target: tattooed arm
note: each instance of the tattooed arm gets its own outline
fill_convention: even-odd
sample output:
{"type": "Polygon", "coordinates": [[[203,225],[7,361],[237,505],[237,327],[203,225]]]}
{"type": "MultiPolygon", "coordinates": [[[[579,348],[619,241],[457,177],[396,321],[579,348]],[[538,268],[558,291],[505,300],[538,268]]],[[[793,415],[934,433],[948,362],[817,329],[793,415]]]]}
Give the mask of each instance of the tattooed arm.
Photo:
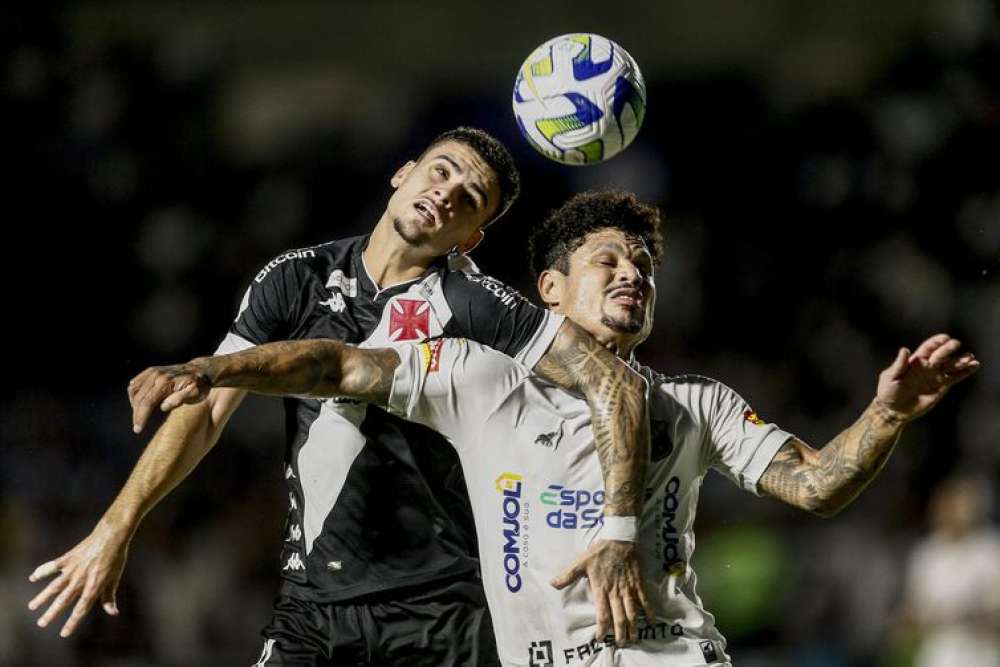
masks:
{"type": "Polygon", "coordinates": [[[818,452],[794,437],[780,449],[759,481],[759,486],[762,491],[787,503],[825,517],[834,515],[853,501],[882,468],[889,457],[906,423],[924,414],[937,404],[952,386],[977,371],[980,364],[971,353],[956,355],[961,344],[943,333],[928,339],[912,354],[905,348],[901,349],[892,365],[881,373],[875,398],[857,421],[818,452]]]}
{"type": "MultiPolygon", "coordinates": [[[[639,516],[642,510],[646,465],[649,455],[649,432],[645,380],[573,322],[565,320],[549,349],[535,367],[534,372],[567,389],[585,395],[591,410],[593,432],[606,492],[604,516],[639,516]]],[[[565,588],[583,576],[587,577],[597,613],[596,638],[602,638],[611,627],[618,642],[638,638],[637,621],[639,608],[644,608],[648,618],[652,618],[652,610],[641,579],[636,542],[600,539],[550,582],[557,588],[565,588]]]]}
{"type": "Polygon", "coordinates": [[[587,332],[567,319],[546,353],[534,368],[539,375],[569,390],[585,396],[591,408],[595,444],[602,470],[606,490],[604,516],[638,516],[641,512],[649,447],[649,438],[645,380],[612,353],[603,347],[587,332]]]}
{"type": "Polygon", "coordinates": [[[394,372],[400,361],[398,354],[390,349],[362,349],[333,340],[306,340],[302,341],[268,343],[232,354],[197,358],[185,364],[146,369],[130,382],[129,392],[136,432],[141,430],[156,407],[167,411],[186,403],[196,403],[202,400],[213,387],[232,387],[261,394],[321,397],[345,396],[384,406],[388,399],[394,372]]]}

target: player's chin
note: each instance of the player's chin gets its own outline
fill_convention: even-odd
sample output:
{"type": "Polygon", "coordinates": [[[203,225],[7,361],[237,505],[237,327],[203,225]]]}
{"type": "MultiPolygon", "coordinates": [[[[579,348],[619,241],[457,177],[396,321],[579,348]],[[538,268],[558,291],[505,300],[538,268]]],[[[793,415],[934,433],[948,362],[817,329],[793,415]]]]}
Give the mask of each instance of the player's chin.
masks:
{"type": "Polygon", "coordinates": [[[427,227],[427,223],[421,218],[419,220],[396,218],[393,222],[393,226],[398,235],[408,244],[414,246],[419,246],[428,245],[433,239],[435,229],[427,227]]]}
{"type": "Polygon", "coordinates": [[[628,309],[612,309],[612,312],[607,312],[602,319],[605,326],[618,333],[629,334],[636,334],[642,331],[644,324],[644,318],[641,311],[628,309]]]}

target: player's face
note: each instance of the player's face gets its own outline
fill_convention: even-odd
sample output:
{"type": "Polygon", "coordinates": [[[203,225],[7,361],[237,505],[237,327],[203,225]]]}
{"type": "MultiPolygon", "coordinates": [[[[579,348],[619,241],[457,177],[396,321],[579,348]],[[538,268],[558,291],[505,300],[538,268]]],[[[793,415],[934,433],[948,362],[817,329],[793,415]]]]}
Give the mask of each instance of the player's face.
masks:
{"type": "Polygon", "coordinates": [[[592,334],[601,342],[615,342],[620,349],[630,349],[645,339],[651,330],[655,297],[652,257],[642,241],[613,227],[588,234],[584,242],[570,257],[568,274],[560,279],[558,303],[553,309],[567,316],[592,334]]]}
{"type": "Polygon", "coordinates": [[[420,247],[436,256],[444,255],[454,248],[467,250],[481,239],[481,228],[493,215],[499,205],[500,189],[494,172],[472,147],[460,142],[446,141],[433,147],[417,162],[409,162],[393,175],[392,184],[395,189],[387,207],[395,231],[408,245],[420,247]]]}

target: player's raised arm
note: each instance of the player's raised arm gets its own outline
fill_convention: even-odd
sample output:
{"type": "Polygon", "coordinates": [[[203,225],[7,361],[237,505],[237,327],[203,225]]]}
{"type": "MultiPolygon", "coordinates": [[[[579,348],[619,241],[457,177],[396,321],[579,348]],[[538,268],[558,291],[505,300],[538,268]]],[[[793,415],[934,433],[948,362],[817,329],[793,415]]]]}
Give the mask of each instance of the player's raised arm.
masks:
{"type": "Polygon", "coordinates": [[[825,517],[832,516],[848,505],[879,472],[889,457],[906,423],[926,413],[938,403],[953,385],[978,371],[979,363],[971,353],[959,354],[960,342],[945,334],[939,334],[926,340],[912,353],[905,348],[900,349],[894,362],[880,374],[875,398],[856,422],[818,451],[794,437],[780,449],[759,481],[761,491],[787,503],[825,517]]]}
{"type": "Polygon", "coordinates": [[[128,547],[142,519],[154,506],[186,477],[217,441],[225,424],[246,393],[228,388],[205,391],[202,402],[173,412],[158,430],[140,458],[120,493],[89,535],[68,552],[37,567],[28,578],[32,583],[55,577],[27,606],[32,610],[49,605],[37,622],[40,627],[45,627],[66,610],[73,608],[60,633],[64,638],[71,634],[95,602],[99,600],[108,615],[117,615],[116,591],[126,560],[128,547]]]}
{"type": "Polygon", "coordinates": [[[129,393],[133,409],[133,420],[137,431],[143,428],[149,416],[157,409],[170,411],[186,403],[198,403],[211,388],[228,387],[262,394],[319,397],[344,396],[379,405],[386,405],[394,372],[400,362],[398,354],[390,349],[363,349],[332,340],[304,340],[268,343],[231,354],[197,358],[185,364],[148,368],[130,382],[129,393]]]}

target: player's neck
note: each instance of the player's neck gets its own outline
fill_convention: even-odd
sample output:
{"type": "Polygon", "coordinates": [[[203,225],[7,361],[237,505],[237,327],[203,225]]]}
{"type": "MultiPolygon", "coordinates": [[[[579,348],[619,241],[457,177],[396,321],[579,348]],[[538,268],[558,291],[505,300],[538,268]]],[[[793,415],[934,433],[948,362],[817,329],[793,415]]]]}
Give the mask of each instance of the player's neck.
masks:
{"type": "Polygon", "coordinates": [[[423,274],[436,258],[429,256],[405,242],[392,228],[392,223],[383,217],[376,226],[371,235],[367,246],[363,253],[364,262],[371,278],[379,289],[418,278],[423,274]]]}

